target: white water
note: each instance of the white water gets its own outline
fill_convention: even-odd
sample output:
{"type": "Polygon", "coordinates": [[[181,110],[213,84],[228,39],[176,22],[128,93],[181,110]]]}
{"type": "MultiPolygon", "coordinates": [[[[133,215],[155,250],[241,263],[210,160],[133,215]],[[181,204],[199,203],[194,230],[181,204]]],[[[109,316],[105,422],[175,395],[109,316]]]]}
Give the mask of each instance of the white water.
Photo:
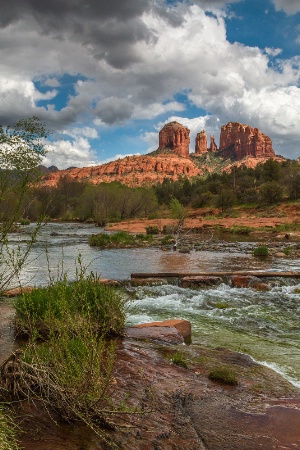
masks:
{"type": "MultiPolygon", "coordinates": [[[[171,318],[184,318],[191,321],[193,329],[193,341],[212,347],[225,347],[248,354],[257,360],[280,373],[297,387],[300,383],[300,334],[299,325],[300,307],[299,282],[278,279],[275,284],[272,278],[273,288],[268,292],[261,292],[250,289],[236,289],[224,284],[214,288],[199,290],[185,289],[172,285],[137,288],[137,298],[133,303],[128,320],[132,324],[171,318]]],[[[20,277],[23,284],[42,285],[47,284],[50,276],[54,278],[66,272],[70,280],[75,277],[76,259],[80,253],[84,265],[101,276],[114,279],[129,279],[132,272],[187,272],[241,270],[300,270],[300,260],[282,259],[270,259],[261,261],[246,253],[239,253],[199,251],[186,254],[170,251],[164,252],[159,249],[137,249],[101,250],[87,246],[88,235],[102,231],[90,225],[70,224],[47,224],[42,230],[38,242],[32,250],[27,264],[20,277]]],[[[10,237],[12,245],[25,239],[27,234],[15,234],[10,237]]]]}

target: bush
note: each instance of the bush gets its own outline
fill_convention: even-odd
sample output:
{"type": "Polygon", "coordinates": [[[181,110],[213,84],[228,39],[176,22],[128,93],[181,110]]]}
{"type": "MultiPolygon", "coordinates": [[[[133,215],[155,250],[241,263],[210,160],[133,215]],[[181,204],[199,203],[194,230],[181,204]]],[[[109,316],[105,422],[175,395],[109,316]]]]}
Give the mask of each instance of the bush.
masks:
{"type": "Polygon", "coordinates": [[[146,227],[146,234],[149,235],[155,235],[159,234],[159,230],[158,226],[150,226],[146,227]]]}
{"type": "Polygon", "coordinates": [[[258,257],[266,257],[270,254],[269,253],[268,247],[264,246],[259,246],[255,248],[254,248],[253,252],[253,256],[258,257]]]}
{"type": "Polygon", "coordinates": [[[208,376],[212,381],[215,381],[231,385],[237,385],[238,383],[237,377],[234,371],[228,367],[224,366],[220,366],[222,367],[218,367],[211,370],[208,376]]]}
{"type": "Polygon", "coordinates": [[[230,232],[234,234],[249,234],[252,230],[253,232],[253,227],[247,226],[239,226],[235,225],[230,228],[230,232]]]}
{"type": "Polygon", "coordinates": [[[135,243],[135,239],[133,235],[131,235],[126,232],[122,231],[118,231],[118,232],[110,234],[102,233],[95,235],[90,236],[89,239],[89,246],[104,247],[119,247],[123,246],[132,245],[135,243]]]}
{"type": "Polygon", "coordinates": [[[66,277],[61,281],[46,287],[41,288],[28,292],[17,298],[15,302],[16,316],[16,329],[19,334],[27,335],[32,337],[47,338],[53,330],[58,331],[64,321],[67,321],[71,332],[80,324],[84,327],[86,323],[92,322],[94,330],[99,333],[108,334],[122,334],[125,324],[126,316],[125,309],[126,301],[119,292],[112,287],[99,284],[99,279],[92,274],[85,278],[80,275],[78,280],[72,283],[68,283],[66,277]]]}

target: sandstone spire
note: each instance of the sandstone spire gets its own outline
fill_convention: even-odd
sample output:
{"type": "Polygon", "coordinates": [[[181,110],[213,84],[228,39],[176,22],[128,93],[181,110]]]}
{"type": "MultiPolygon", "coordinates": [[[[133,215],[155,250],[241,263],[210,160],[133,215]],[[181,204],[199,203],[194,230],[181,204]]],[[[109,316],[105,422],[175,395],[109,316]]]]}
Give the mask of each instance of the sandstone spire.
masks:
{"type": "Polygon", "coordinates": [[[189,146],[190,140],[189,136],[190,130],[179,123],[175,121],[169,123],[165,125],[159,133],[159,149],[167,148],[173,151],[182,157],[189,158],[189,146]]]}

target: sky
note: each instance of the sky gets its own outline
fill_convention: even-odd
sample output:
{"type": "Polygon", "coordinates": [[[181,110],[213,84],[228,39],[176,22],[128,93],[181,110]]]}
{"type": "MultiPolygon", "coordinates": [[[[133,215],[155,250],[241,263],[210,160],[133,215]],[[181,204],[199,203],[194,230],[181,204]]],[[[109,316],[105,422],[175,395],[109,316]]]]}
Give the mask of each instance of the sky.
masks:
{"type": "Polygon", "coordinates": [[[204,128],[208,135],[213,134],[218,145],[221,126],[231,121],[238,121],[258,128],[272,139],[275,152],[291,159],[300,157],[300,0],[18,0],[0,0],[0,123],[4,126],[23,118],[35,116],[46,122],[51,134],[46,146],[48,152],[44,162],[45,166],[55,165],[60,169],[96,165],[134,154],[145,154],[158,148],[158,132],[165,123],[176,120],[191,130],[190,151],[194,151],[194,138],[204,128]]]}

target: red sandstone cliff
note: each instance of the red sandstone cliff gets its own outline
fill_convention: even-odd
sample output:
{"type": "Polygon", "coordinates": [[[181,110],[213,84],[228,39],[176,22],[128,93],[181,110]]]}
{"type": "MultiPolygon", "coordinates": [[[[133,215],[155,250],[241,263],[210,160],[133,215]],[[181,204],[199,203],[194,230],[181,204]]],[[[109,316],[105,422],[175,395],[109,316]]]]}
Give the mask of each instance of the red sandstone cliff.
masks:
{"type": "Polygon", "coordinates": [[[90,167],[69,169],[51,173],[43,180],[42,185],[52,187],[56,186],[59,180],[66,176],[76,181],[84,181],[95,184],[106,182],[118,181],[129,186],[151,185],[162,182],[166,178],[173,180],[177,180],[179,176],[193,177],[203,173],[190,159],[182,158],[175,154],[160,154],[162,155],[152,156],[148,155],[127,157],[102,165],[90,167]]]}
{"type": "Polygon", "coordinates": [[[264,134],[257,128],[253,128],[248,125],[237,123],[239,122],[229,122],[229,123],[221,127],[220,142],[219,152],[222,157],[234,157],[236,160],[240,160],[248,156],[255,158],[265,158],[276,157],[272,146],[272,142],[270,138],[264,134]]]}
{"type": "Polygon", "coordinates": [[[173,151],[182,157],[189,158],[189,146],[190,140],[189,136],[190,130],[182,125],[175,121],[169,123],[165,125],[159,133],[159,148],[162,149],[167,148],[173,151]]]}

